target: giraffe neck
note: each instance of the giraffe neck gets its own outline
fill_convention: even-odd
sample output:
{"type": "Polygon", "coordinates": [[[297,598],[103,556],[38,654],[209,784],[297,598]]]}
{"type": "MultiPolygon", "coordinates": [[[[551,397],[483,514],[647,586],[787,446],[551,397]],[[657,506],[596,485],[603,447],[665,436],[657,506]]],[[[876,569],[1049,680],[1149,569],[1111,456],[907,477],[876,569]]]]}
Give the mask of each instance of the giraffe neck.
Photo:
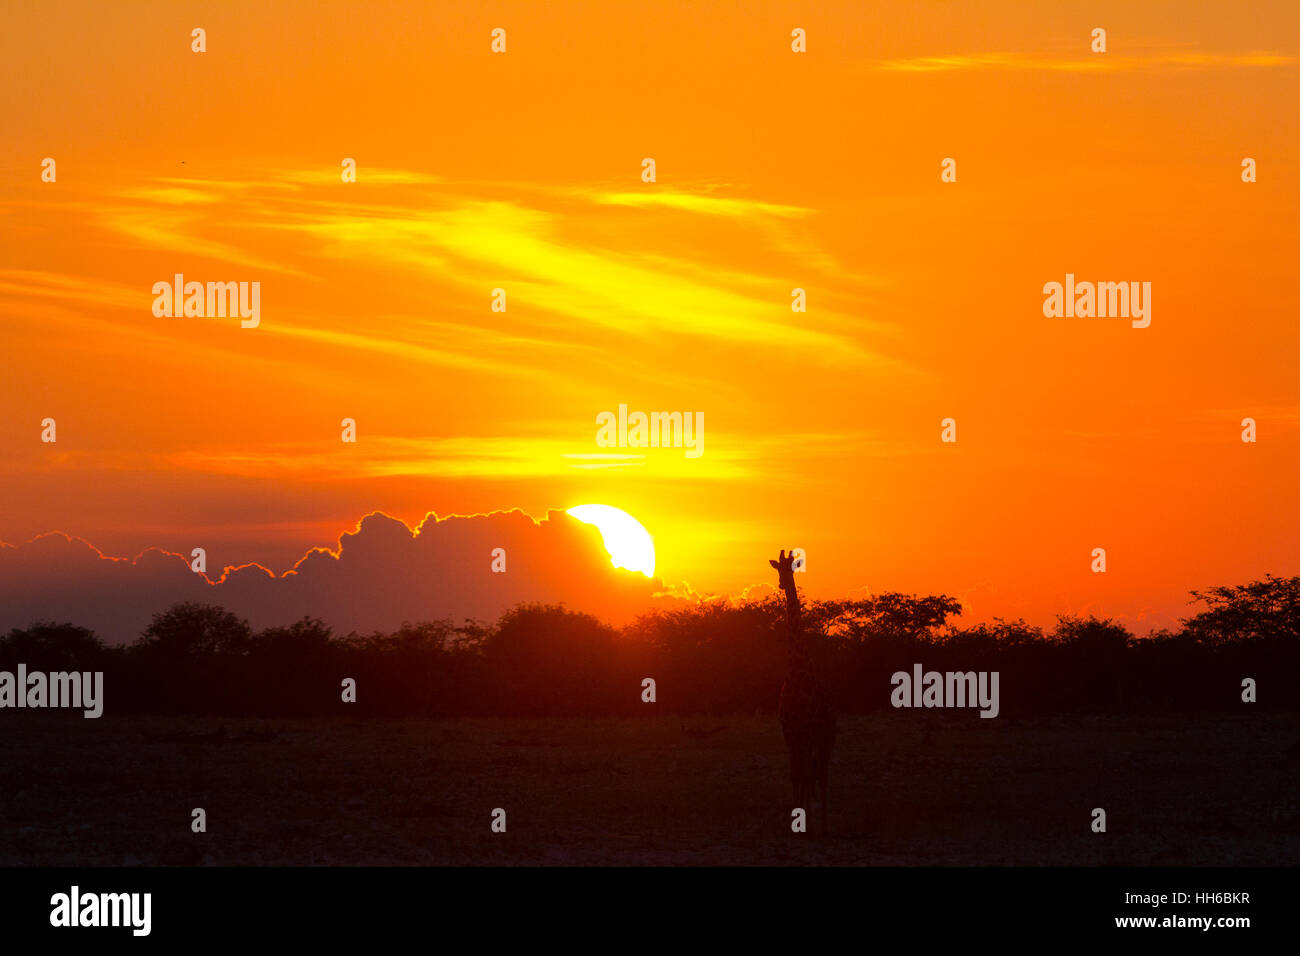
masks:
{"type": "Polygon", "coordinates": [[[785,586],[786,602],[787,634],[789,654],[789,672],[791,676],[808,674],[811,670],[811,663],[808,646],[803,633],[801,607],[797,592],[793,585],[785,586]]]}

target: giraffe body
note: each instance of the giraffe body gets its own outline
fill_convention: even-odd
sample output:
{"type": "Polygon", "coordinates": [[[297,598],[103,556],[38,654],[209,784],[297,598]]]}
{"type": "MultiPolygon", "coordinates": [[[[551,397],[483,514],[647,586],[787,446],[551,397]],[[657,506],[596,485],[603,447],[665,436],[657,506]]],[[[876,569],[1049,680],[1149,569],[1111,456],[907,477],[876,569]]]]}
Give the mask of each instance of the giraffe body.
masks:
{"type": "Polygon", "coordinates": [[[800,600],[793,579],[793,551],[788,558],[783,550],[779,561],[768,562],[778,571],[779,583],[786,596],[787,637],[789,644],[789,660],[787,674],[780,696],[779,715],[784,738],[790,753],[794,805],[810,813],[815,799],[820,803],[821,831],[826,833],[829,765],[836,731],[836,715],[830,694],[814,668],[812,640],[803,631],[800,600]]]}

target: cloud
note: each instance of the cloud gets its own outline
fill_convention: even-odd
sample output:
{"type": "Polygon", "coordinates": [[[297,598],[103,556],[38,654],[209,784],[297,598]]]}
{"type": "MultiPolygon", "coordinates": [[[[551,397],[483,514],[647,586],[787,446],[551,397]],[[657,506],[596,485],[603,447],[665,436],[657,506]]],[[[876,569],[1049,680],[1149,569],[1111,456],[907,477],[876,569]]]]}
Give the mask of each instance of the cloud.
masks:
{"type": "Polygon", "coordinates": [[[0,269],[0,292],[13,296],[45,300],[52,299],[73,303],[88,304],[119,309],[148,308],[153,298],[146,290],[132,289],[96,279],[34,270],[0,269]]]}
{"type": "Polygon", "coordinates": [[[398,436],[365,434],[364,441],[324,451],[316,441],[269,443],[231,447],[191,447],[169,452],[153,452],[131,448],[39,452],[0,458],[0,475],[24,472],[117,471],[181,471],[278,481],[315,482],[402,476],[429,478],[489,480],[570,477],[576,472],[633,468],[641,477],[716,482],[750,482],[760,479],[792,479],[811,462],[827,460],[929,457],[943,454],[939,443],[925,439],[892,439],[862,431],[757,434],[736,432],[715,436],[706,429],[703,456],[686,459],[684,447],[602,449],[595,444],[595,415],[588,421],[536,421],[532,430],[496,435],[398,436]]]}
{"type": "Polygon", "coordinates": [[[192,573],[188,557],[152,548],[130,559],[107,556],[84,540],[55,532],[19,545],[0,544],[0,632],[44,619],[87,626],[111,643],[125,643],[140,635],[154,614],[181,600],[218,604],[249,620],[255,628],[287,625],[307,614],[324,620],[340,633],[396,628],[404,622],[439,618],[492,620],[518,602],[561,603],[619,624],[653,605],[663,582],[612,567],[597,529],[555,510],[539,521],[518,510],[469,516],[427,517],[416,529],[380,512],[369,514],[340,536],[335,547],[310,549],[292,568],[279,575],[257,564],[225,569],[219,576],[192,573]],[[506,572],[491,572],[494,548],[506,549],[506,572]]]}
{"type": "Polygon", "coordinates": [[[767,215],[785,219],[798,218],[808,215],[810,210],[799,207],[755,201],[746,199],[719,197],[688,192],[663,189],[650,191],[636,192],[603,193],[593,196],[594,201],[602,204],[647,207],[662,206],[686,211],[731,218],[747,218],[756,215],[767,215]]]}
{"type": "MultiPolygon", "coordinates": [[[[419,332],[403,337],[377,335],[372,332],[367,333],[267,322],[264,328],[268,334],[301,338],[354,351],[358,349],[382,354],[407,361],[444,367],[465,369],[511,377],[535,378],[548,380],[553,376],[550,371],[503,359],[486,358],[481,350],[510,344],[509,339],[488,330],[460,327],[443,340],[449,347],[440,348],[421,343],[419,332]],[[481,348],[476,350],[471,346],[481,342],[481,348]]],[[[390,329],[395,324],[380,320],[376,326],[390,329]]],[[[546,344],[537,349],[547,349],[546,344]]]]}
{"type": "Polygon", "coordinates": [[[142,187],[122,190],[117,195],[146,202],[173,205],[185,205],[197,203],[206,203],[219,201],[221,197],[214,192],[180,185],[164,185],[158,186],[142,187]]]}
{"type": "MultiPolygon", "coordinates": [[[[554,344],[583,337],[584,327],[623,342],[631,337],[669,347],[672,339],[715,339],[759,350],[779,345],[829,365],[889,364],[862,340],[864,330],[879,330],[863,318],[856,293],[839,310],[821,303],[815,324],[789,312],[788,287],[774,282],[770,269],[728,263],[714,237],[699,236],[684,219],[710,216],[760,254],[809,281],[822,274],[861,287],[861,270],[848,270],[818,245],[808,222],[815,210],[738,195],[739,187],[659,188],[642,192],[593,187],[512,188],[510,184],[451,182],[430,174],[394,169],[367,169],[357,184],[341,184],[334,169],[290,171],[274,179],[210,180],[168,177],[116,190],[93,211],[100,226],[153,250],[176,251],[319,282],[336,272],[340,261],[373,271],[376,312],[383,314],[412,296],[447,304],[446,288],[479,301],[485,291],[503,285],[527,310],[512,328],[531,326],[546,333],[523,337],[554,344]],[[611,233],[610,206],[628,210],[622,233],[611,233]],[[371,183],[389,187],[376,192],[362,188],[371,183]]],[[[372,349],[408,353],[415,360],[501,372],[527,364],[549,367],[541,350],[496,361],[476,357],[479,349],[380,335],[372,349]]],[[[330,328],[330,317],[280,298],[275,328],[343,349],[355,349],[371,332],[330,328]]]]}
{"type": "MultiPolygon", "coordinates": [[[[358,184],[373,185],[436,185],[445,184],[451,182],[443,177],[407,170],[367,166],[358,166],[358,184]]],[[[287,183],[311,185],[333,185],[341,182],[342,165],[336,169],[309,169],[289,171],[281,174],[281,179],[287,183]]]]}
{"type": "Polygon", "coordinates": [[[568,422],[556,426],[574,437],[556,438],[525,435],[421,437],[367,436],[352,454],[318,450],[319,444],[284,444],[257,449],[184,451],[166,457],[166,466],[249,477],[293,476],[303,479],[410,476],[489,479],[561,476],[596,467],[635,466],[652,475],[680,476],[685,468],[697,480],[736,480],[751,477],[747,453],[709,450],[698,459],[686,459],[682,448],[598,450],[594,417],[590,426],[568,422]]]}
{"type": "MultiPolygon", "coordinates": [[[[568,421],[543,423],[546,434],[421,437],[370,435],[346,452],[319,450],[319,442],[287,443],[240,449],[192,449],[136,461],[135,466],[153,465],[218,474],[272,479],[290,477],[303,480],[406,476],[485,479],[558,477],[584,470],[634,467],[644,476],[672,478],[687,474],[697,481],[746,481],[795,473],[813,460],[850,457],[881,458],[942,455],[938,442],[890,440],[866,432],[742,434],[737,432],[714,440],[706,429],[703,456],[687,460],[682,447],[598,449],[594,442],[596,430],[594,415],[589,424],[568,421]]],[[[124,458],[121,467],[132,467],[124,458]]]]}
{"type": "MultiPolygon", "coordinates": [[[[601,375],[683,389],[698,387],[698,377],[683,357],[724,344],[759,355],[787,354],[806,364],[906,375],[913,370],[884,347],[900,330],[873,318],[868,304],[877,280],[836,260],[819,242],[815,210],[749,196],[744,186],[723,183],[624,191],[605,184],[524,187],[509,183],[452,181],[417,171],[366,168],[357,184],[342,184],[333,168],[212,178],[165,177],[97,190],[86,219],[135,248],[127,254],[152,263],[138,290],[100,279],[16,270],[0,274],[0,290],[17,293],[20,310],[42,320],[64,307],[64,320],[92,327],[108,309],[135,313],[113,335],[188,334],[189,324],[152,321],[152,281],[182,270],[167,256],[204,257],[272,279],[257,336],[283,340],[272,360],[308,372],[317,366],[293,342],[349,360],[359,355],[535,383],[555,391],[582,392],[589,383],[556,369],[579,358],[601,375]],[[815,318],[790,311],[790,289],[798,283],[819,289],[815,318]],[[491,289],[509,291],[510,318],[482,319],[491,289]],[[629,349],[646,355],[646,362],[628,363],[629,349]],[[427,304],[427,313],[413,311],[412,302],[427,304]]],[[[64,210],[77,200],[62,196],[43,207],[64,210]]]]}
{"type": "Polygon", "coordinates": [[[1266,51],[1257,51],[1243,54],[1228,54],[1189,52],[1159,53],[1148,56],[1133,56],[1111,53],[1074,57],[1054,57],[1012,52],[995,52],[961,55],[931,56],[875,61],[873,67],[878,70],[896,72],[937,72],[963,70],[1006,70],[1084,72],[1114,72],[1179,67],[1186,68],[1269,67],[1285,66],[1296,62],[1296,58],[1266,51]]]}
{"type": "Polygon", "coordinates": [[[663,334],[727,340],[756,347],[776,345],[815,353],[828,363],[861,364],[873,357],[848,335],[830,331],[837,323],[847,327],[856,320],[827,311],[816,327],[791,319],[788,300],[756,295],[752,291],[690,275],[689,259],[677,268],[673,257],[645,257],[566,239],[560,234],[564,219],[558,214],[505,201],[458,200],[446,208],[423,208],[417,213],[395,210],[382,214],[333,207],[280,225],[317,238],[324,253],[353,261],[369,260],[383,265],[401,262],[477,293],[502,281],[523,300],[559,317],[618,334],[648,338],[663,334]]]}
{"type": "Polygon", "coordinates": [[[238,246],[198,236],[195,226],[199,219],[191,212],[168,208],[174,199],[154,205],[126,207],[122,206],[105,206],[100,213],[101,222],[108,228],[128,237],[145,246],[168,251],[183,249],[189,255],[205,257],[229,263],[286,274],[304,276],[302,272],[247,252],[238,246]]]}

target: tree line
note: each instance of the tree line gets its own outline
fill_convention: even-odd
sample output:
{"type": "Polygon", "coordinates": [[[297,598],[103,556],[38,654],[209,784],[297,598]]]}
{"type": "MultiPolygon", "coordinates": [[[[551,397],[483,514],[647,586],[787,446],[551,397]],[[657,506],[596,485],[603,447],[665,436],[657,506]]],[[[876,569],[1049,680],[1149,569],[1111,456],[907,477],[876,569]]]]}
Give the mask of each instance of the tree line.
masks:
{"type": "MultiPolygon", "coordinates": [[[[246,621],[218,606],[187,602],[160,611],[134,643],[113,648],[85,627],[42,621],[0,636],[0,670],[104,671],[106,713],[217,714],[234,716],[407,715],[592,716],[774,712],[787,663],[784,603],[777,597],[744,603],[715,601],[647,613],[621,629],[560,605],[517,605],[493,624],[439,620],[405,625],[391,632],[337,634],[317,618],[255,632],[246,621]],[[345,678],[356,681],[356,703],[342,702],[345,678]],[[642,700],[644,678],[655,680],[654,705],[642,700]]],[[[1249,584],[1190,592],[1201,608],[1178,627],[1137,636],[1113,620],[1062,615],[1050,630],[1013,620],[960,626],[960,603],[952,597],[887,593],[863,599],[805,602],[804,627],[822,638],[815,642],[817,663],[843,712],[864,713],[889,708],[891,674],[921,664],[928,671],[999,671],[1003,716],[1048,711],[1234,710],[1243,706],[1243,681],[1257,683],[1255,708],[1300,710],[1300,578],[1269,577],[1249,584]]]]}

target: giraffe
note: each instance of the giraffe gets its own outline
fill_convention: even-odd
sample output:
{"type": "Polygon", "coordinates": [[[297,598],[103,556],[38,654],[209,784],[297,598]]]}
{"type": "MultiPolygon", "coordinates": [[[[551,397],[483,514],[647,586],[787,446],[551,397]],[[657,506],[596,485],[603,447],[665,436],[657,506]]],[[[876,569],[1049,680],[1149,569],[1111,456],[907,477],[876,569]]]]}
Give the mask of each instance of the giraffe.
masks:
{"type": "Polygon", "coordinates": [[[827,792],[829,765],[836,729],[835,711],[828,691],[815,672],[812,651],[812,641],[803,633],[801,607],[793,576],[794,549],[788,555],[782,550],[779,559],[768,561],[778,573],[779,586],[785,592],[787,633],[789,653],[787,675],[781,689],[779,715],[783,733],[790,755],[794,805],[811,814],[811,805],[819,790],[821,833],[827,833],[827,792]]]}

